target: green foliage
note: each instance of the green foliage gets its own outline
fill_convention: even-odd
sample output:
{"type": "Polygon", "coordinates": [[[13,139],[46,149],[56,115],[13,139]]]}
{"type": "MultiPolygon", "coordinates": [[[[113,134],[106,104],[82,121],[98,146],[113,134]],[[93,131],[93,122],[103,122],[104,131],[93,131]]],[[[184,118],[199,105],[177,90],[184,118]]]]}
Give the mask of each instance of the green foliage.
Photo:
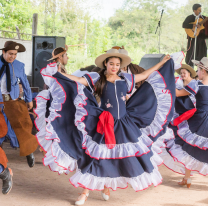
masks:
{"type": "Polygon", "coordinates": [[[31,33],[32,29],[32,13],[36,11],[32,7],[32,5],[30,1],[24,0],[1,0],[0,5],[0,20],[1,24],[0,25],[0,29],[3,30],[16,31],[16,27],[14,26],[18,26],[22,33],[31,33]]]}
{"type": "MultiPolygon", "coordinates": [[[[167,6],[174,2],[170,0],[153,0],[155,1],[147,0],[126,0],[122,9],[118,10],[115,15],[111,17],[108,24],[112,29],[113,33],[112,37],[114,45],[124,45],[132,55],[139,54],[135,58],[131,57],[138,63],[142,55],[139,55],[141,53],[159,53],[158,42],[158,30],[155,36],[155,31],[159,21],[160,17],[161,10],[164,9],[163,17],[161,23],[161,53],[171,53],[183,50],[186,51],[187,38],[185,31],[182,27],[182,23],[187,16],[193,13],[192,8],[193,4],[196,3],[195,0],[189,0],[187,4],[183,7],[178,8],[177,5],[173,8],[169,6],[167,6]]],[[[206,15],[208,11],[208,4],[207,0],[202,0],[201,2],[203,10],[203,14],[206,15]]]]}
{"type": "Polygon", "coordinates": [[[96,57],[111,47],[111,28],[107,26],[102,26],[100,21],[97,20],[93,20],[91,24],[90,22],[88,29],[88,33],[87,44],[89,45],[88,48],[88,53],[90,57],[96,57]]]}
{"type": "MultiPolygon", "coordinates": [[[[76,47],[69,47],[68,53],[69,59],[68,70],[72,72],[80,68],[93,64],[96,57],[105,51],[116,45],[123,46],[128,50],[129,54],[135,63],[139,63],[142,56],[147,53],[158,53],[158,36],[155,32],[160,16],[161,10],[165,9],[161,24],[161,53],[171,53],[186,49],[187,40],[185,31],[182,27],[182,23],[187,15],[192,14],[192,7],[196,0],[189,0],[185,6],[181,7],[172,7],[174,0],[125,0],[123,8],[116,11],[114,16],[111,17],[107,23],[103,21],[98,20],[91,17],[93,10],[101,6],[97,0],[66,0],[62,1],[54,0],[1,0],[0,5],[0,30],[5,30],[16,31],[15,25],[19,27],[21,33],[32,33],[32,17],[33,13],[38,13],[38,35],[59,36],[65,36],[67,45],[81,44],[85,43],[85,26],[87,21],[87,39],[86,37],[87,48],[82,46],[76,47]]],[[[203,14],[208,16],[208,0],[201,0],[203,14]]]]}

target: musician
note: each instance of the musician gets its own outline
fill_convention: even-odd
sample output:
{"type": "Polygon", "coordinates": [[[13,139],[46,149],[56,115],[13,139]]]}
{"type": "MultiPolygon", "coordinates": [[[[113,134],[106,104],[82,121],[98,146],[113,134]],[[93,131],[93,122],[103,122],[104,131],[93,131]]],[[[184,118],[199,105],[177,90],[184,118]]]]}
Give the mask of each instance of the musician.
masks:
{"type": "MultiPolygon", "coordinates": [[[[199,4],[194,4],[193,7],[193,14],[188,16],[183,23],[183,28],[195,30],[196,25],[194,24],[189,24],[195,22],[198,16],[204,20],[196,26],[199,28],[203,25],[208,29],[208,25],[206,21],[208,20],[205,16],[201,15],[201,5],[199,4]]],[[[199,61],[204,57],[207,57],[207,48],[205,40],[205,38],[208,38],[208,32],[203,29],[199,34],[197,38],[196,47],[196,55],[195,59],[199,61]]],[[[186,64],[193,66],[193,64],[191,60],[194,58],[194,52],[195,38],[192,38],[188,36],[187,52],[185,62],[186,60],[186,64]]]]}

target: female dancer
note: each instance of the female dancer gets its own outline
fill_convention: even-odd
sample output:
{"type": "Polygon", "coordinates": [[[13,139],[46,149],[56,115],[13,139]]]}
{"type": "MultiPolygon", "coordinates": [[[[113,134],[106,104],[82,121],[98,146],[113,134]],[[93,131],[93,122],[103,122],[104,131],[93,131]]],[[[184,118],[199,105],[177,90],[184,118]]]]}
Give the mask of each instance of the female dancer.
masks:
{"type": "Polygon", "coordinates": [[[157,167],[162,161],[157,154],[151,147],[152,142],[148,135],[154,137],[164,133],[166,123],[170,121],[172,117],[172,101],[175,97],[174,72],[174,64],[172,59],[168,55],[159,63],[145,72],[136,75],[120,73],[119,76],[117,74],[120,68],[127,66],[131,61],[130,57],[124,54],[119,53],[117,49],[112,49],[101,55],[95,61],[96,65],[102,69],[100,75],[92,72],[81,77],[77,77],[57,72],[57,67],[55,63],[49,65],[41,71],[45,83],[49,86],[49,90],[42,91],[36,98],[37,104],[36,113],[38,117],[36,120],[36,125],[39,130],[37,137],[40,145],[46,153],[44,160],[44,165],[48,165],[52,171],[68,174],[71,170],[77,172],[70,178],[70,182],[76,187],[81,187],[85,189],[79,197],[75,204],[82,205],[89,195],[89,190],[100,190],[104,200],[108,200],[110,195],[109,189],[127,188],[129,183],[135,191],[144,190],[153,184],[156,186],[161,183],[162,179],[157,167]],[[146,83],[144,83],[126,103],[125,98],[127,93],[131,93],[135,83],[143,80],[146,79],[146,83]],[[45,124],[45,115],[47,100],[51,100],[50,113],[45,124]],[[97,93],[101,99],[101,107],[98,106],[92,92],[97,93]]]}
{"type": "Polygon", "coordinates": [[[177,110],[182,114],[172,122],[177,126],[175,133],[175,139],[167,142],[167,146],[169,154],[163,152],[161,155],[164,161],[164,164],[174,171],[179,173],[186,174],[182,181],[177,184],[182,185],[186,185],[189,189],[191,185],[191,178],[190,180],[191,171],[196,171],[200,174],[204,175],[208,175],[208,121],[207,115],[208,109],[208,100],[207,96],[208,88],[208,58],[203,58],[200,62],[196,61],[192,61],[198,66],[198,71],[197,73],[199,78],[203,82],[193,80],[182,89],[180,90],[176,90],[176,97],[183,97],[184,102],[180,104],[175,104],[177,113],[177,110]],[[188,95],[195,96],[196,102],[196,110],[194,107],[194,98],[192,98],[192,104],[188,104],[187,97],[188,95]]]}

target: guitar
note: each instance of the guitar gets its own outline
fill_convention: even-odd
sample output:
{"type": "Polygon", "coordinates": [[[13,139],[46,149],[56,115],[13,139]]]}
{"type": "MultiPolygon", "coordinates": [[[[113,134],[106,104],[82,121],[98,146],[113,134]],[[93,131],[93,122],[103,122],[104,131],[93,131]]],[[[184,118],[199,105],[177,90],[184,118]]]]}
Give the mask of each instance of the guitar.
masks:
{"type": "MultiPolygon", "coordinates": [[[[206,27],[203,26],[203,24],[205,21],[201,18],[199,18],[198,23],[202,26],[199,28],[197,28],[196,36],[198,36],[201,30],[202,30],[206,27]]],[[[189,29],[185,28],[185,30],[188,36],[192,38],[195,38],[194,34],[195,30],[194,26],[193,29],[189,29]]],[[[189,23],[191,24],[195,24],[196,26],[197,21],[197,19],[195,22],[189,23]]]]}

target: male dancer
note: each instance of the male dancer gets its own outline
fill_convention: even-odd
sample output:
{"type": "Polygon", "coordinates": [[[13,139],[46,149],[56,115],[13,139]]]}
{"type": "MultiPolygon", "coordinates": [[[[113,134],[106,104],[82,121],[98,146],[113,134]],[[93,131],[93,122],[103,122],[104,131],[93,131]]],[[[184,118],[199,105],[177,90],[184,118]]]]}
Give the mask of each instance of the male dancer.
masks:
{"type": "MultiPolygon", "coordinates": [[[[207,48],[205,40],[205,38],[208,38],[208,21],[205,25],[205,23],[208,19],[205,16],[201,15],[201,5],[199,4],[194,4],[193,7],[193,14],[188,16],[183,23],[183,28],[192,29],[194,32],[196,25],[194,24],[189,24],[195,22],[196,18],[198,17],[204,19],[203,22],[198,24],[197,27],[200,28],[202,23],[203,25],[204,23],[205,29],[201,30],[200,34],[197,36],[196,49],[196,55],[195,60],[196,60],[200,61],[203,57],[207,57],[207,48]]],[[[188,36],[187,52],[185,62],[186,60],[186,64],[193,66],[193,64],[191,60],[194,58],[194,53],[195,47],[194,49],[195,42],[195,38],[192,38],[188,36]]]]}
{"type": "Polygon", "coordinates": [[[67,73],[65,66],[66,66],[69,58],[68,59],[67,52],[68,48],[66,44],[65,47],[66,48],[61,47],[55,48],[52,53],[52,58],[48,60],[48,61],[52,60],[57,63],[57,66],[61,65],[61,69],[62,71],[60,72],[65,73],[67,73]]]}
{"type": "Polygon", "coordinates": [[[5,153],[1,147],[0,148],[0,179],[2,179],[3,184],[2,189],[2,193],[4,194],[8,194],[12,188],[12,171],[11,169],[7,167],[7,163],[8,161],[5,153]]]}
{"type": "Polygon", "coordinates": [[[7,41],[2,49],[2,54],[0,57],[0,99],[2,99],[4,103],[4,108],[2,112],[5,118],[8,128],[8,132],[6,136],[0,139],[0,146],[6,138],[10,139],[10,143],[12,147],[20,147],[20,156],[26,156],[29,167],[33,167],[35,163],[35,159],[33,153],[37,149],[38,145],[37,140],[35,136],[31,134],[32,130],[32,123],[28,111],[33,107],[31,90],[24,69],[24,64],[21,62],[16,60],[17,52],[23,52],[26,50],[23,45],[12,41],[7,41]],[[19,83],[21,83],[23,87],[25,97],[25,101],[23,100],[19,100],[19,83]]]}
{"type": "MultiPolygon", "coordinates": [[[[7,168],[7,163],[8,161],[5,153],[1,147],[0,148],[0,179],[2,179],[3,184],[2,189],[2,193],[4,194],[8,194],[10,191],[12,187],[12,170],[9,168],[7,168]]],[[[4,115],[2,113],[3,104],[1,104],[1,97],[0,99],[0,138],[4,137],[7,134],[8,130],[7,125],[5,121],[4,115]]]]}

